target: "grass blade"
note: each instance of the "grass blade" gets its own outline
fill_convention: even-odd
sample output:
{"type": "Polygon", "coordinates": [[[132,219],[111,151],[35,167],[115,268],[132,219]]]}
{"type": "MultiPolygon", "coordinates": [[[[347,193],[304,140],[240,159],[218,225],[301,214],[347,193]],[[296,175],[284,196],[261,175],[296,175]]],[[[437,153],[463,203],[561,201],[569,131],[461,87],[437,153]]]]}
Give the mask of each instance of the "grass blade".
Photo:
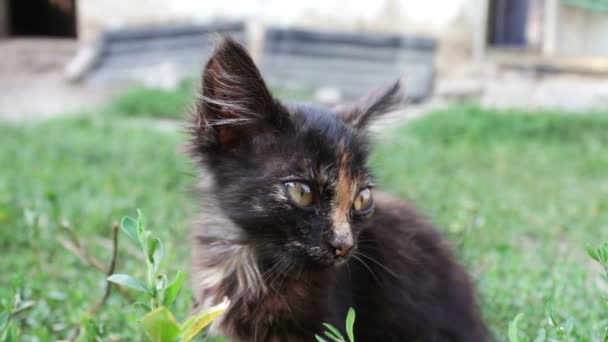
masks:
{"type": "Polygon", "coordinates": [[[328,337],[337,342],[343,342],[344,338],[341,333],[337,328],[332,325],[327,323],[323,323],[323,325],[330,331],[326,331],[325,334],[328,337]]]}
{"type": "Polygon", "coordinates": [[[350,342],[355,342],[354,335],[354,324],[356,316],[355,311],[352,307],[350,308],[349,308],[346,320],[346,331],[350,342]]]}
{"type": "Polygon", "coordinates": [[[520,320],[524,317],[523,313],[519,313],[514,319],[514,320],[509,323],[508,332],[509,342],[522,342],[519,338],[519,327],[518,327],[520,320]]]}

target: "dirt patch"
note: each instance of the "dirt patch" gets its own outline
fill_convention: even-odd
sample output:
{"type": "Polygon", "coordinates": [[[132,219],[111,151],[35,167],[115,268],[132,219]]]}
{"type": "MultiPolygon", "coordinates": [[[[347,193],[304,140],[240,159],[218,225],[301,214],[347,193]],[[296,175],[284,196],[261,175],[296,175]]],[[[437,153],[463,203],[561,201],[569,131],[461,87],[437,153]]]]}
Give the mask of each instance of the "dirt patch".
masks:
{"type": "Polygon", "coordinates": [[[67,81],[64,76],[64,68],[70,60],[76,53],[78,41],[65,39],[10,39],[0,41],[0,50],[2,54],[0,61],[0,113],[0,119],[5,119],[21,121],[49,117],[61,114],[66,114],[97,106],[117,91],[107,86],[91,86],[80,84],[73,84],[67,81]]]}

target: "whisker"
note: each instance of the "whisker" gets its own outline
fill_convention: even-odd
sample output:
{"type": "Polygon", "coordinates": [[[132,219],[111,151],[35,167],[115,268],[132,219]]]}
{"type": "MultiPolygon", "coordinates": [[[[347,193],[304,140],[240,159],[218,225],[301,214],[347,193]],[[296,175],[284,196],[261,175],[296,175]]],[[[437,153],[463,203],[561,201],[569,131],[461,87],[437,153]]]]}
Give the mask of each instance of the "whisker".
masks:
{"type": "Polygon", "coordinates": [[[394,272],[384,265],[370,256],[360,251],[358,251],[355,253],[373,262],[384,269],[385,270],[390,274],[396,278],[399,279],[399,278],[395,272],[394,272]]]}
{"type": "Polygon", "coordinates": [[[352,255],[353,258],[361,263],[370,273],[379,285],[381,285],[380,279],[377,276],[373,270],[369,267],[365,261],[359,258],[355,255],[352,255]]]}

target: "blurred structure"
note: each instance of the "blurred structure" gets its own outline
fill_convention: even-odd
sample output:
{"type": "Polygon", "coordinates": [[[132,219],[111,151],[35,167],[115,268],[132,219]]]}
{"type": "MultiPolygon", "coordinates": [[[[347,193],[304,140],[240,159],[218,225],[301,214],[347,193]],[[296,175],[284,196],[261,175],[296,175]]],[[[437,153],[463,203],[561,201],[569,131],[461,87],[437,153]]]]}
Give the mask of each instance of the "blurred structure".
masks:
{"type": "Polygon", "coordinates": [[[325,103],[337,102],[341,97],[354,98],[364,95],[377,86],[402,76],[410,102],[419,102],[431,95],[434,78],[434,66],[435,40],[426,37],[401,35],[353,33],[274,28],[267,30],[264,36],[264,45],[261,61],[262,72],[271,84],[289,89],[307,88],[316,89],[317,98],[325,103]]]}
{"type": "MultiPolygon", "coordinates": [[[[65,70],[69,79],[95,83],[115,81],[122,77],[128,80],[136,79],[152,86],[171,87],[185,74],[181,69],[197,70],[203,65],[204,55],[209,48],[208,32],[229,30],[239,36],[263,67],[263,71],[280,85],[296,82],[305,87],[338,87],[338,96],[358,95],[360,89],[347,89],[352,80],[337,74],[338,67],[349,65],[346,76],[358,73],[374,83],[404,74],[409,78],[416,99],[427,97],[435,88],[435,94],[447,98],[468,98],[502,91],[501,78],[517,73],[536,86],[539,78],[565,74],[598,78],[608,74],[608,2],[603,0],[332,0],[316,0],[301,2],[270,0],[128,0],[0,0],[0,38],[41,37],[61,37],[74,40],[79,49],[65,70]],[[303,44],[294,31],[316,39],[303,44]],[[328,58],[324,72],[321,59],[312,63],[312,57],[324,57],[328,58]],[[376,45],[365,43],[373,40],[393,43],[376,45]],[[327,84],[313,84],[324,78],[327,84]],[[298,72],[298,62],[306,69],[298,72]],[[325,77],[311,77],[315,72],[325,77]],[[341,77],[341,82],[327,82],[341,77]]],[[[608,86],[603,84],[591,87],[594,99],[608,86]]],[[[513,96],[535,96],[536,91],[527,90],[513,96]]],[[[530,105],[530,100],[515,99],[515,105],[530,105]]],[[[500,100],[491,99],[485,103],[501,105],[500,100]]],[[[542,101],[553,96],[544,94],[537,97],[542,101]]],[[[361,83],[361,89],[370,85],[361,83]]]]}
{"type": "MultiPolygon", "coordinates": [[[[89,64],[80,66],[75,62],[72,78],[76,79],[86,75],[86,82],[103,83],[129,81],[142,82],[149,86],[167,89],[174,89],[183,78],[194,77],[201,68],[205,57],[211,54],[216,34],[229,35],[244,44],[245,27],[242,22],[222,22],[224,23],[151,26],[120,29],[105,32],[95,44],[89,60],[82,61],[89,64]],[[87,71],[87,75],[80,74],[87,71]]],[[[90,51],[85,48],[84,52],[90,51]]]]}
{"type": "Polygon", "coordinates": [[[272,0],[247,1],[243,0],[214,1],[210,0],[103,0],[0,0],[0,36],[22,36],[27,35],[76,37],[83,45],[98,40],[106,30],[143,26],[194,23],[203,24],[219,20],[242,20],[250,24],[269,26],[294,27],[356,32],[378,32],[409,35],[420,34],[438,39],[442,47],[442,57],[478,58],[492,48],[505,46],[525,48],[531,53],[547,57],[595,57],[608,56],[608,5],[602,0],[430,0],[425,1],[405,0],[380,0],[376,1],[350,0],[291,2],[272,0]]]}

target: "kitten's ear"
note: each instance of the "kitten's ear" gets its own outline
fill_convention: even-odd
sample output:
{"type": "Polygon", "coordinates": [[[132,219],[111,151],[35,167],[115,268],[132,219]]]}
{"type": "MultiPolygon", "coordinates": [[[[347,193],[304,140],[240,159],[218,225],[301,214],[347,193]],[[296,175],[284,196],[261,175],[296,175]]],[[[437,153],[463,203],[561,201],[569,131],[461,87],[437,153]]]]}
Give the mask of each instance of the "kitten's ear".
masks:
{"type": "Polygon", "coordinates": [[[336,112],[347,123],[351,125],[358,130],[363,130],[375,118],[387,113],[401,108],[405,103],[405,97],[400,80],[398,80],[379,88],[362,98],[351,104],[336,108],[336,112]]]}
{"type": "Polygon", "coordinates": [[[206,66],[202,78],[202,87],[200,97],[196,105],[195,134],[200,148],[219,146],[229,148],[239,145],[243,140],[253,138],[257,134],[274,130],[278,130],[285,125],[288,118],[284,110],[273,98],[256,66],[244,47],[230,38],[221,39],[206,66]]]}

